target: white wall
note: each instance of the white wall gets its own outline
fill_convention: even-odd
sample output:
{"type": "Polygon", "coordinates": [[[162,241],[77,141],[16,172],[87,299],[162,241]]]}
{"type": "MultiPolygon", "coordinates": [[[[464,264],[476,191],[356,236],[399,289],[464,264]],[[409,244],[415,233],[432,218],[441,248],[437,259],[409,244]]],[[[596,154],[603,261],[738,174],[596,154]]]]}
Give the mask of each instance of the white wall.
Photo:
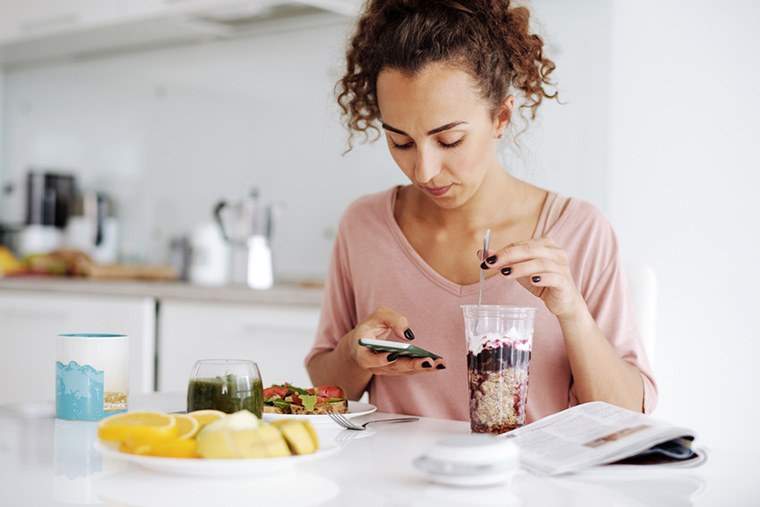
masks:
{"type": "Polygon", "coordinates": [[[758,332],[756,326],[757,288],[760,284],[757,189],[760,184],[758,151],[760,99],[756,86],[760,79],[759,3],[748,1],[716,2],[703,1],[683,2],[653,0],[634,2],[619,0],[614,3],[610,124],[610,211],[627,255],[653,264],[660,282],[659,317],[656,360],[661,392],[660,415],[692,425],[711,443],[741,448],[749,444],[760,413],[756,389],[760,388],[758,332]]]}
{"type": "MultiPolygon", "coordinates": [[[[558,65],[551,78],[558,84],[561,104],[554,101],[546,101],[541,105],[539,116],[506,152],[505,165],[515,174],[546,188],[591,201],[603,210],[607,210],[608,150],[608,134],[610,119],[608,114],[610,62],[611,58],[609,41],[612,12],[611,3],[606,0],[585,0],[581,2],[570,2],[562,0],[542,0],[530,2],[535,28],[545,41],[547,54],[558,65]]],[[[519,119],[514,126],[520,128],[519,119]]]]}
{"type": "MultiPolygon", "coordinates": [[[[330,233],[347,203],[363,193],[384,189],[403,180],[383,143],[358,147],[344,158],[345,133],[339,122],[331,88],[339,76],[348,22],[294,32],[268,34],[241,40],[12,70],[7,77],[6,102],[7,179],[21,183],[27,167],[37,165],[76,169],[85,184],[101,186],[117,195],[127,240],[122,244],[127,257],[162,261],[168,237],[182,233],[209,216],[212,204],[220,197],[240,195],[249,185],[259,185],[265,197],[287,202],[274,245],[278,272],[289,277],[319,275],[326,271],[331,244],[330,233]]],[[[595,73],[606,74],[606,45],[594,45],[592,59],[585,52],[591,41],[605,37],[609,9],[599,0],[574,9],[557,0],[541,2],[539,15],[558,61],[557,75],[566,105],[546,104],[541,120],[520,139],[520,150],[507,154],[506,163],[516,173],[566,193],[581,196],[604,206],[605,148],[605,103],[596,96],[606,93],[595,73]]],[[[20,193],[0,208],[3,217],[22,220],[23,199],[20,193]]]]}

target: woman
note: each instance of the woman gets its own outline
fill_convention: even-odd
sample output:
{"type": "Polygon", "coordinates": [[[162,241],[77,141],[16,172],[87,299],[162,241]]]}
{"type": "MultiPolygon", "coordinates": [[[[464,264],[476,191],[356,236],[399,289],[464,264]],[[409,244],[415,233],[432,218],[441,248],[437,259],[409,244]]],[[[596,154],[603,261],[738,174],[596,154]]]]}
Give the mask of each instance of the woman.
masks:
{"type": "Polygon", "coordinates": [[[546,90],[554,63],[543,56],[543,40],[530,32],[526,7],[510,7],[508,0],[372,0],[367,3],[347,53],[347,72],[338,84],[338,99],[351,132],[383,129],[393,159],[408,178],[411,184],[359,199],[344,214],[335,243],[318,334],[305,363],[314,384],[342,385],[351,399],[358,399],[366,389],[380,411],[468,420],[467,355],[460,305],[476,303],[480,270],[485,270],[484,302],[490,303],[537,307],[526,420],[530,422],[578,403],[601,400],[634,410],[650,412],[656,403],[656,389],[626,294],[616,238],[609,224],[591,204],[543,190],[509,175],[497,158],[499,141],[512,120],[518,93],[533,116],[544,98],[557,97],[546,90]],[[409,340],[443,357],[437,360],[400,358],[392,359],[357,344],[361,337],[409,340]],[[491,249],[484,254],[478,250],[486,229],[492,229],[491,249]]]}

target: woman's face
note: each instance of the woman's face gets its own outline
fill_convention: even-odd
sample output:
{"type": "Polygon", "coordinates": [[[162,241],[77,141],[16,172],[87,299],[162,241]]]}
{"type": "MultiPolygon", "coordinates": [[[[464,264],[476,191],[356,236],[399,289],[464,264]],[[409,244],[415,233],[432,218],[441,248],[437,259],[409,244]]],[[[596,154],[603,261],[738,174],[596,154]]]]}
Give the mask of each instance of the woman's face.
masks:
{"type": "Polygon", "coordinates": [[[488,172],[500,167],[496,155],[497,139],[507,122],[513,102],[512,96],[507,100],[501,112],[494,118],[489,104],[481,96],[474,80],[468,73],[453,66],[440,63],[431,63],[412,77],[395,69],[382,69],[377,80],[377,98],[388,145],[393,158],[412,183],[440,207],[450,209],[463,205],[476,193],[488,172]]]}

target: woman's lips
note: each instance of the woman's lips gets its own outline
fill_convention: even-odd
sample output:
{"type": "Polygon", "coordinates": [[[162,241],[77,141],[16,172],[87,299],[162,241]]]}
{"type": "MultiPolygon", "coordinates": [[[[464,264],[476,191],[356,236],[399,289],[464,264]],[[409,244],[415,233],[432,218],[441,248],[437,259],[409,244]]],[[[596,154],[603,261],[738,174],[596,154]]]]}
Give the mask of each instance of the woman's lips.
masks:
{"type": "Polygon", "coordinates": [[[448,192],[449,190],[453,185],[454,184],[450,184],[450,185],[442,187],[422,187],[426,190],[425,191],[436,197],[438,197],[442,196],[448,192]]]}

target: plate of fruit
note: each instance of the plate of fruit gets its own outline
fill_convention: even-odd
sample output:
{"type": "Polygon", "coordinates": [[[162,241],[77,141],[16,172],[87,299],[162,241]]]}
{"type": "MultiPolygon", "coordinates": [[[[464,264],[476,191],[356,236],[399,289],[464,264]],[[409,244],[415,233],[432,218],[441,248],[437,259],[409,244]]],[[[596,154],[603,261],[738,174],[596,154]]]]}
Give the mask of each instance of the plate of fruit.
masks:
{"type": "Polygon", "coordinates": [[[338,386],[319,386],[303,388],[286,383],[281,385],[272,385],[264,390],[264,409],[263,418],[268,421],[293,420],[309,421],[314,424],[330,423],[332,419],[327,415],[331,412],[343,414],[346,418],[351,418],[371,414],[378,409],[372,404],[347,400],[344,391],[338,386]]]}
{"type": "Polygon", "coordinates": [[[210,477],[268,475],[301,463],[325,458],[339,451],[339,446],[321,446],[317,432],[309,421],[289,419],[266,422],[245,409],[230,415],[214,410],[203,410],[184,414],[169,414],[161,412],[127,412],[109,417],[99,423],[96,447],[104,456],[136,464],[148,469],[173,474],[210,477]]]}

